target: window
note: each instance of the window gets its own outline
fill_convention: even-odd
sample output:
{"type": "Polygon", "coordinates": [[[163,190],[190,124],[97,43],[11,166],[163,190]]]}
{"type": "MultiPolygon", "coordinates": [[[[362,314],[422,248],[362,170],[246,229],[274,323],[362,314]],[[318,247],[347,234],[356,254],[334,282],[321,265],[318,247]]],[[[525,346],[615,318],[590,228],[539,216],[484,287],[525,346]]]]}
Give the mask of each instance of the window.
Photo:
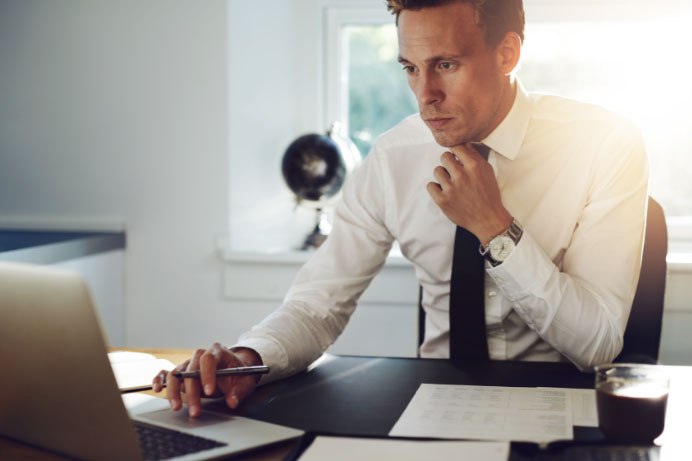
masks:
{"type": "Polygon", "coordinates": [[[417,112],[417,104],[409,88],[401,65],[397,61],[398,51],[396,31],[392,24],[365,26],[348,26],[345,31],[350,60],[348,64],[348,121],[349,133],[361,152],[366,154],[377,136],[395,125],[407,115],[417,112]]]}
{"type": "MultiPolygon", "coordinates": [[[[687,28],[692,18],[692,7],[681,1],[669,0],[650,2],[633,0],[555,1],[525,0],[527,17],[526,38],[518,75],[524,86],[530,91],[558,94],[606,106],[633,119],[641,129],[646,140],[651,168],[650,193],[663,205],[670,220],[671,236],[692,238],[692,226],[679,226],[692,221],[692,146],[692,85],[688,82],[692,67],[687,51],[688,34],[687,28]]],[[[327,33],[332,37],[330,46],[338,48],[338,58],[327,63],[327,78],[338,76],[338,91],[328,94],[325,115],[341,119],[364,156],[375,137],[417,109],[406,83],[406,78],[397,61],[396,30],[391,17],[379,1],[369,8],[333,10],[328,15],[327,33]]]]}

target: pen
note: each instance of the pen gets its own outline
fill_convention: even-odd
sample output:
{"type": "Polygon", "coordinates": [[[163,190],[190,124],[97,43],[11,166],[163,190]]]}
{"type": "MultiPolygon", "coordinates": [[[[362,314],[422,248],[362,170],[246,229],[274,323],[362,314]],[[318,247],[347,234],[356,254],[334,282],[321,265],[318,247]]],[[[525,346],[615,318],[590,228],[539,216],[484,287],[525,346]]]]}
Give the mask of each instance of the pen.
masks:
{"type": "MultiPolygon", "coordinates": [[[[217,369],[215,374],[217,377],[222,376],[242,375],[265,374],[269,372],[270,368],[267,366],[249,366],[245,367],[227,368],[221,369],[217,369]]],[[[194,371],[186,371],[173,373],[173,376],[177,378],[200,378],[200,373],[198,369],[194,371]]]]}

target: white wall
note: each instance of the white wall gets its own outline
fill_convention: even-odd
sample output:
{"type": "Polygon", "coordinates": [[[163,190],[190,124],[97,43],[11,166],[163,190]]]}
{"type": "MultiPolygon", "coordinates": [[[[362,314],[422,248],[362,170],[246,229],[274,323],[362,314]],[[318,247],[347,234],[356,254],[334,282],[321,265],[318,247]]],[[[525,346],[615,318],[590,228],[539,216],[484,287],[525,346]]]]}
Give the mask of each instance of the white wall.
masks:
{"type": "Polygon", "coordinates": [[[122,221],[127,229],[126,284],[126,331],[129,345],[186,347],[206,344],[210,337],[233,338],[234,328],[220,329],[217,312],[225,307],[219,296],[221,264],[214,252],[214,235],[227,232],[228,216],[227,9],[226,1],[94,0],[41,1],[3,0],[0,4],[0,215],[5,221],[39,217],[56,221],[122,221]]]}

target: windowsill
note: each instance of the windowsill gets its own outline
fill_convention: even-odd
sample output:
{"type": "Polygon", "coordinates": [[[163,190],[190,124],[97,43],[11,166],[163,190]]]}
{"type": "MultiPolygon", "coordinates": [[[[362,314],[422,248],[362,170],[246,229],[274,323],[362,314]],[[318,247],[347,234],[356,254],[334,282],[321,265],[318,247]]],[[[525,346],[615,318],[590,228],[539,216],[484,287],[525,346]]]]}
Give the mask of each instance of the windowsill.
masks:
{"type": "MultiPolygon", "coordinates": [[[[308,250],[304,251],[298,250],[274,251],[260,252],[262,251],[241,251],[234,250],[223,252],[223,260],[228,263],[253,264],[284,264],[291,265],[298,264],[303,265],[315,252],[315,250],[308,250]]],[[[385,267],[411,267],[412,265],[400,252],[397,248],[393,248],[386,260],[385,267]]]]}
{"type": "Polygon", "coordinates": [[[668,244],[667,265],[668,273],[692,273],[692,242],[689,238],[692,233],[692,227],[687,222],[683,223],[683,218],[667,218],[669,243],[668,244]]]}
{"type": "Polygon", "coordinates": [[[687,251],[685,252],[669,252],[667,256],[667,267],[669,273],[692,273],[692,252],[687,251]]]}
{"type": "MultiPolygon", "coordinates": [[[[243,251],[234,250],[223,252],[223,260],[228,263],[260,264],[264,263],[277,264],[287,264],[291,265],[300,264],[304,264],[314,254],[314,250],[303,251],[299,250],[273,251],[243,251]]],[[[667,254],[667,267],[669,273],[692,273],[692,251],[674,251],[667,254]]],[[[384,265],[388,267],[411,267],[412,263],[403,257],[398,248],[393,248],[384,265]]]]}

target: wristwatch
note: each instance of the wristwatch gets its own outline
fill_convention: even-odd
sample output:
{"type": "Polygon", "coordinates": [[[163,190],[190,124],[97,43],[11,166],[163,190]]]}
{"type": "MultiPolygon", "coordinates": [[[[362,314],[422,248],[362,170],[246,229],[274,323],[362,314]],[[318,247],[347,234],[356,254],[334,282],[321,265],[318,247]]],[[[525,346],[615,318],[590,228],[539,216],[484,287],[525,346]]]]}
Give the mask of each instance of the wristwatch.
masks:
{"type": "Polygon", "coordinates": [[[492,238],[485,249],[481,245],[479,248],[480,254],[484,256],[489,263],[494,267],[498,266],[508,258],[520,240],[523,233],[523,229],[519,223],[513,218],[511,225],[504,231],[492,238]]]}

